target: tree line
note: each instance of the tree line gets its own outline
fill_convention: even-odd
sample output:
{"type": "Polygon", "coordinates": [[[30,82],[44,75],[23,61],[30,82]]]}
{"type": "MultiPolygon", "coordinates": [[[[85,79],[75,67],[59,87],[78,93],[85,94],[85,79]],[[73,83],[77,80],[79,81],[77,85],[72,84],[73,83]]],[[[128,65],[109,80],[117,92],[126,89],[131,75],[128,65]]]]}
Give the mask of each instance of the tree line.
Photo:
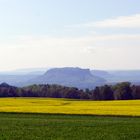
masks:
{"type": "Polygon", "coordinates": [[[57,85],[47,85],[49,84],[43,85],[33,85],[21,88],[17,87],[11,86],[5,83],[0,84],[0,97],[42,97],[61,98],[80,99],[99,100],[123,100],[140,99],[140,85],[131,85],[131,83],[127,82],[123,82],[115,85],[109,85],[99,86],[92,90],[87,89],[83,90],[73,87],[69,87],[57,85]]]}

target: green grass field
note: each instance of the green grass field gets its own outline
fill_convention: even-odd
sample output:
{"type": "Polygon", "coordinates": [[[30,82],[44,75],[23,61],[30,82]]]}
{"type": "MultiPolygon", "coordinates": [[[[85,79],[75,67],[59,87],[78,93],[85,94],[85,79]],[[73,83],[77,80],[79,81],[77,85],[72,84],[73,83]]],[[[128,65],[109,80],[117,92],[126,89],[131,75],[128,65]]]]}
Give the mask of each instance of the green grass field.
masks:
{"type": "Polygon", "coordinates": [[[86,101],[76,100],[62,99],[40,98],[0,98],[0,140],[140,140],[140,100],[122,101],[86,101]]]}
{"type": "Polygon", "coordinates": [[[63,115],[31,114],[20,114],[0,113],[0,140],[139,140],[140,138],[140,118],[130,117],[113,117],[91,116],[69,115],[63,115]]]}
{"type": "Polygon", "coordinates": [[[32,113],[41,113],[60,114],[78,114],[101,115],[111,115],[130,116],[140,116],[140,100],[118,101],[88,101],[82,100],[84,101],[79,100],[61,99],[41,98],[0,98],[0,112],[13,112],[32,113]]]}

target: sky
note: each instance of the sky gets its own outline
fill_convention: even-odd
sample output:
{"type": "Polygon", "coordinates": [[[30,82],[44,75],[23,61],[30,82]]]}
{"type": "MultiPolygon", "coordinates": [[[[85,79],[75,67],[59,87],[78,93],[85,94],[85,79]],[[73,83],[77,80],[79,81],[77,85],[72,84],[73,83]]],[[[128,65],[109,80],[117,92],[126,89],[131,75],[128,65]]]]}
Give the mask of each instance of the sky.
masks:
{"type": "Polygon", "coordinates": [[[136,69],[140,69],[140,4],[140,0],[0,0],[0,71],[28,68],[55,67],[78,67],[94,69],[109,70],[113,69],[117,70],[136,69]]]}

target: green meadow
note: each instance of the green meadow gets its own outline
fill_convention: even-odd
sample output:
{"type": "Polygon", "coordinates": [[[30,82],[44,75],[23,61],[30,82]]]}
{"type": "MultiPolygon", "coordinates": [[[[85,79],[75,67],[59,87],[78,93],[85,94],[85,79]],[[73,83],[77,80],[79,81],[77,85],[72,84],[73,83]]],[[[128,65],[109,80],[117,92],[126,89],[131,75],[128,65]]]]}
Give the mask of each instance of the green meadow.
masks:
{"type": "Polygon", "coordinates": [[[139,140],[140,138],[140,118],[134,117],[114,117],[96,116],[92,116],[72,115],[59,115],[37,114],[32,114],[14,113],[16,114],[10,113],[0,113],[0,140],[139,140]]]}

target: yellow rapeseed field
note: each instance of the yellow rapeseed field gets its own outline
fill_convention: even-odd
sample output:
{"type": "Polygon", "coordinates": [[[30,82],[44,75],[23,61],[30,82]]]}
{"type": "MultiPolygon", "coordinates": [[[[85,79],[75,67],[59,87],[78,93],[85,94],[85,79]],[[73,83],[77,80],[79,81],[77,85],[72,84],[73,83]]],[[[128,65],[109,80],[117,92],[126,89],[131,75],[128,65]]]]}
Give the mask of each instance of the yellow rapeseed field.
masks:
{"type": "Polygon", "coordinates": [[[140,100],[119,101],[90,101],[62,99],[42,98],[0,98],[0,112],[14,112],[33,113],[46,113],[74,114],[83,114],[102,115],[113,115],[136,116],[140,116],[140,100]]]}

